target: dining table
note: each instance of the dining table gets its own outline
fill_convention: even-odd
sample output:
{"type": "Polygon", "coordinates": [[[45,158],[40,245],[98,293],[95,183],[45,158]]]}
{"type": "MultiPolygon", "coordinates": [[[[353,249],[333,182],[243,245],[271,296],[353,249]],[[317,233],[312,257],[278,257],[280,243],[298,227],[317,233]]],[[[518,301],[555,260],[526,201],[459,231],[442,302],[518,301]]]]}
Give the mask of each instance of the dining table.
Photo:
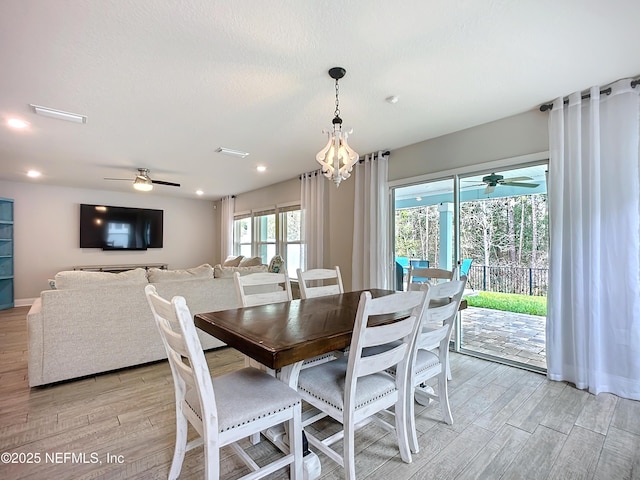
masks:
{"type": "MultiPolygon", "coordinates": [[[[194,322],[197,327],[261,364],[277,372],[279,378],[295,389],[297,385],[297,375],[304,360],[337,351],[342,351],[350,345],[356,314],[362,293],[368,291],[375,298],[398,293],[394,290],[378,289],[368,289],[306,299],[297,299],[286,302],[200,313],[194,316],[194,322]]],[[[369,321],[371,325],[386,323],[403,318],[401,313],[395,316],[378,316],[369,321]]],[[[462,300],[460,310],[466,308],[466,300],[462,300]]]]}
{"type": "MultiPolygon", "coordinates": [[[[356,315],[362,293],[368,291],[374,299],[398,292],[393,290],[378,289],[369,289],[306,299],[295,299],[291,301],[194,314],[194,322],[197,327],[274,372],[277,377],[292,388],[297,389],[298,376],[305,360],[334,352],[341,352],[350,346],[356,315]]],[[[305,456],[305,479],[310,480],[319,476],[319,462],[316,455],[305,456]]],[[[369,325],[373,326],[393,322],[411,314],[408,310],[394,315],[382,315],[369,318],[369,325]]],[[[268,438],[282,448],[284,442],[274,434],[268,438]]],[[[464,299],[459,309],[467,308],[464,299]]]]}

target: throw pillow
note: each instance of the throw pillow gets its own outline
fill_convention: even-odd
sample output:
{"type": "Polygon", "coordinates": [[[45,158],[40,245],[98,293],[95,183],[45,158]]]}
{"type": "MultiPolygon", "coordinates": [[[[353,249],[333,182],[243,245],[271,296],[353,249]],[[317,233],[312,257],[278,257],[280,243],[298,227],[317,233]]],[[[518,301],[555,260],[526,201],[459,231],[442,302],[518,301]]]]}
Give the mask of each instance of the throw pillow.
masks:
{"type": "Polygon", "coordinates": [[[166,270],[154,268],[149,269],[147,276],[150,283],[166,282],[169,281],[198,279],[213,278],[213,267],[208,264],[205,264],[189,269],[166,270]]]}
{"type": "Polygon", "coordinates": [[[119,273],[81,271],[64,271],[60,272],[55,275],[55,286],[57,290],[68,289],[81,288],[89,286],[100,286],[116,284],[119,285],[143,285],[148,283],[147,277],[145,269],[139,268],[138,269],[130,270],[119,273]]]}
{"type": "Polygon", "coordinates": [[[279,255],[275,255],[271,260],[268,267],[268,272],[275,273],[280,273],[283,271],[284,267],[284,262],[283,258],[279,255]]]}
{"type": "Polygon", "coordinates": [[[241,261],[244,257],[241,255],[237,256],[230,256],[223,262],[222,266],[229,267],[238,267],[241,261]]]}
{"type": "Polygon", "coordinates": [[[262,264],[262,260],[261,257],[257,256],[255,257],[244,257],[240,262],[238,266],[240,267],[244,267],[257,266],[262,264]]]}

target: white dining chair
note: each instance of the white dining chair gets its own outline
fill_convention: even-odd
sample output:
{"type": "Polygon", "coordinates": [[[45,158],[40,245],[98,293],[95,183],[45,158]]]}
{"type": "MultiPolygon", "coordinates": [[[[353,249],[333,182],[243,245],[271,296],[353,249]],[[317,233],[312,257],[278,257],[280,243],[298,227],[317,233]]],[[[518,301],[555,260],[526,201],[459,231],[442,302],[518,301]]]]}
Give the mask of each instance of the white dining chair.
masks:
{"type": "Polygon", "coordinates": [[[450,270],[435,268],[423,268],[410,266],[408,270],[407,280],[408,290],[415,289],[419,289],[418,285],[426,282],[433,283],[439,283],[443,281],[449,281],[455,278],[456,269],[450,270]]]}
{"type": "MultiPolygon", "coordinates": [[[[431,399],[439,402],[444,422],[451,425],[453,421],[448,398],[448,385],[447,370],[449,343],[453,324],[455,320],[467,280],[465,275],[459,280],[454,280],[437,284],[422,284],[420,290],[426,293],[425,304],[421,321],[420,329],[412,356],[412,365],[409,384],[410,392],[407,396],[407,429],[410,435],[409,440],[411,450],[414,454],[419,451],[415,421],[415,410],[413,400],[422,405],[428,405],[431,399]],[[425,383],[436,376],[438,380],[437,392],[425,383]],[[436,325],[431,327],[424,325],[436,325]]],[[[376,346],[365,349],[364,355],[379,354],[400,343],[396,342],[389,345],[376,346]]],[[[386,371],[396,376],[396,368],[392,367],[386,371]]]]}
{"type": "MultiPolygon", "coordinates": [[[[408,274],[408,286],[407,290],[421,290],[421,287],[424,283],[435,284],[453,280],[457,274],[457,267],[452,270],[441,269],[437,268],[414,268],[410,267],[408,274]],[[415,281],[416,278],[421,280],[419,281],[415,281]]],[[[450,370],[449,362],[447,362],[447,376],[450,381],[452,377],[450,370]]]]}
{"type": "Polygon", "coordinates": [[[287,271],[281,273],[259,272],[241,276],[239,272],[234,272],[234,282],[239,303],[244,307],[291,301],[292,295],[290,283],[287,271]]]}
{"type": "Polygon", "coordinates": [[[320,411],[303,422],[304,426],[310,425],[323,418],[329,416],[342,424],[344,430],[323,440],[306,430],[308,442],[344,468],[345,479],[355,479],[355,430],[372,421],[395,433],[402,459],[406,462],[411,462],[407,414],[408,402],[406,398],[410,391],[408,383],[411,352],[417,337],[425,299],[424,292],[400,292],[373,299],[370,292],[362,292],[354,326],[349,356],[302,370],[298,380],[298,390],[304,400],[320,411]],[[398,342],[381,353],[364,357],[361,352],[368,347],[394,342],[398,342]],[[389,315],[403,319],[374,326],[368,326],[369,319],[377,315],[389,315]],[[394,406],[395,425],[376,415],[387,410],[394,406]],[[330,446],[343,439],[343,449],[341,454],[330,446]],[[393,376],[385,371],[394,366],[399,374],[393,376]]]}
{"type": "Polygon", "coordinates": [[[449,355],[449,345],[453,326],[467,282],[467,277],[463,275],[460,279],[426,286],[427,290],[421,330],[416,343],[416,350],[411,373],[413,380],[409,383],[414,391],[413,395],[409,395],[408,415],[411,451],[415,453],[419,451],[415,422],[414,405],[412,399],[422,405],[428,405],[430,399],[439,402],[444,421],[448,424],[452,424],[453,420],[448,399],[449,355]],[[426,386],[426,382],[434,377],[438,379],[437,393],[431,388],[426,386]]]}
{"type": "MultiPolygon", "coordinates": [[[[324,296],[344,293],[340,269],[337,265],[334,269],[311,269],[303,272],[300,268],[296,270],[301,299],[316,298],[324,296]]],[[[308,368],[311,366],[334,360],[343,356],[346,351],[334,351],[308,359],[303,362],[302,368],[308,368]]]]}
{"type": "Polygon", "coordinates": [[[220,475],[220,448],[229,445],[252,472],[241,478],[250,479],[262,478],[288,465],[291,479],[302,480],[303,476],[301,401],[299,394],[291,388],[268,374],[252,368],[246,368],[212,378],[195,327],[191,314],[184,298],[180,296],[173,297],[170,302],[158,296],[154,285],[148,285],[144,290],[166,350],[174,382],[176,411],[176,438],[174,454],[168,478],[175,479],[179,476],[186,451],[204,445],[204,475],[206,479],[218,479],[220,475]],[[287,421],[289,432],[289,452],[270,463],[261,467],[236,442],[287,421]],[[189,423],[200,436],[188,442],[187,437],[189,423]]]}
{"type": "Polygon", "coordinates": [[[300,297],[304,299],[344,293],[343,283],[339,266],[336,266],[332,269],[323,269],[321,268],[302,271],[299,267],[296,271],[300,293],[300,297]]]}

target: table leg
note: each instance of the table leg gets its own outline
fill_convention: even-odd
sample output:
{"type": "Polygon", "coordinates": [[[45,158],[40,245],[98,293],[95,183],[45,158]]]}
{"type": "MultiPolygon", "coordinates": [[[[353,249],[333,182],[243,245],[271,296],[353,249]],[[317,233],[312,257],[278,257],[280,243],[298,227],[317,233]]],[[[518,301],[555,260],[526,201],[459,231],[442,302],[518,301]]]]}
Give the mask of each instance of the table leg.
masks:
{"type": "MultiPolygon", "coordinates": [[[[320,477],[321,467],[318,456],[313,452],[307,449],[309,448],[303,431],[303,442],[305,447],[303,472],[305,480],[314,480],[320,477]]],[[[297,363],[283,367],[276,375],[279,379],[297,391],[297,384],[298,378],[303,362],[297,362],[297,363]]],[[[287,433],[283,424],[282,426],[272,427],[263,433],[272,443],[282,450],[288,452],[289,444],[287,433]]]]}

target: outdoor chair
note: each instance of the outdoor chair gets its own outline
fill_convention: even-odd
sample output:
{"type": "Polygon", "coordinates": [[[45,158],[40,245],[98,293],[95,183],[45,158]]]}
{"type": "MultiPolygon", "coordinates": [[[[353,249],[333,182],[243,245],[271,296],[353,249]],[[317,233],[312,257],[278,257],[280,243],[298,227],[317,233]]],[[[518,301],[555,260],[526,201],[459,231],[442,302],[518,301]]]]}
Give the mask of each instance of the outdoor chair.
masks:
{"type": "Polygon", "coordinates": [[[467,281],[468,285],[474,290],[475,290],[470,280],[469,281],[470,273],[470,269],[472,265],[473,261],[474,260],[470,258],[466,258],[464,259],[463,259],[460,265],[460,275],[463,276],[467,276],[468,280],[467,281]]]}
{"type": "MultiPolygon", "coordinates": [[[[423,269],[429,268],[430,264],[429,260],[410,260],[409,265],[407,268],[408,273],[413,267],[414,270],[418,268],[423,269]]],[[[427,279],[423,277],[417,277],[412,281],[416,282],[420,282],[421,283],[427,281],[427,279]]],[[[409,279],[407,283],[410,283],[409,279]]]]}
{"type": "Polygon", "coordinates": [[[174,382],[176,413],[176,438],[174,454],[168,478],[175,479],[179,477],[186,451],[204,444],[204,475],[206,479],[218,479],[220,475],[220,449],[228,444],[253,473],[241,477],[247,479],[262,478],[288,465],[291,479],[302,480],[303,474],[301,399],[298,393],[284,383],[265,373],[253,368],[246,368],[212,378],[192,317],[184,297],[174,296],[170,302],[158,296],[154,285],[149,285],[144,289],[166,351],[174,382]],[[236,442],[283,423],[287,421],[289,434],[289,452],[261,468],[236,442]],[[187,441],[189,423],[200,436],[192,441],[187,441]]]}

